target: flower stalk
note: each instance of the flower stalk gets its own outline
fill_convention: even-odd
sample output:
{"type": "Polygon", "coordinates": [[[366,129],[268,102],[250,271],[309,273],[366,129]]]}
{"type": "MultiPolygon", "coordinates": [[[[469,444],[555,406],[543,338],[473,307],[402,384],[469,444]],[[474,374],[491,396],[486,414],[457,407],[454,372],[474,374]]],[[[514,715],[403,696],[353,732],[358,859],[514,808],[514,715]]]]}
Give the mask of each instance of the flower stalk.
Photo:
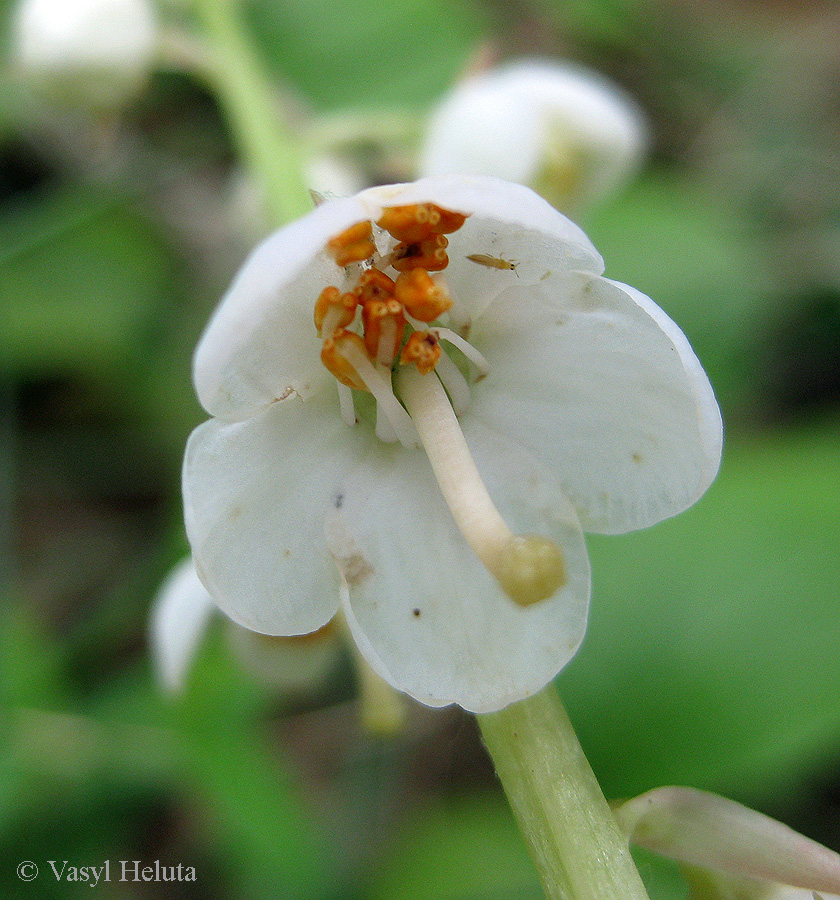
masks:
{"type": "Polygon", "coordinates": [[[622,835],[576,737],[573,727],[552,684],[539,694],[496,712],[477,716],[484,739],[549,900],[648,900],[648,895],[630,855],[627,839],[622,835]]]}
{"type": "Polygon", "coordinates": [[[202,26],[209,53],[209,65],[205,73],[223,108],[248,170],[258,183],[275,224],[282,225],[310,211],[312,204],[303,175],[303,159],[291,136],[284,127],[278,104],[263,66],[245,33],[237,5],[231,0],[193,0],[193,7],[202,26]]]}

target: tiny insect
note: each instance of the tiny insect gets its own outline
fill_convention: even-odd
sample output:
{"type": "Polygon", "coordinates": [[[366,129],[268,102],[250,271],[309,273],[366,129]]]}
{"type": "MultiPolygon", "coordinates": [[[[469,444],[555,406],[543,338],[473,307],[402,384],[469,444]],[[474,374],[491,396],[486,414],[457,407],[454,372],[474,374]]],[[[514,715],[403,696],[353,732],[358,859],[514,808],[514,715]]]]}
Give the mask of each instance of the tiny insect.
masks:
{"type": "Polygon", "coordinates": [[[516,272],[517,263],[516,262],[494,257],[484,254],[473,254],[466,257],[466,258],[480,265],[491,268],[516,272]]]}

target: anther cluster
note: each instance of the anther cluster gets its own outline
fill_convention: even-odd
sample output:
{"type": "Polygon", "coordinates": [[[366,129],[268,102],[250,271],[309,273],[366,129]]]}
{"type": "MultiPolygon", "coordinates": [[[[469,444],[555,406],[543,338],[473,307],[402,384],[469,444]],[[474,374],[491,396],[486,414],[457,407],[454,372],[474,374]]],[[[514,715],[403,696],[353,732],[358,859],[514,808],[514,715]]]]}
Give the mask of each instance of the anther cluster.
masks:
{"type": "Polygon", "coordinates": [[[459,229],[467,217],[432,204],[387,207],[375,224],[397,241],[387,255],[379,256],[373,234],[373,222],[359,222],[328,241],[326,248],[338,265],[346,268],[352,279],[350,289],[343,292],[336,286],[326,286],[317,299],[314,314],[315,326],[323,340],[321,360],[340,383],[357,390],[370,391],[367,363],[386,375],[395,364],[416,366],[422,375],[434,370],[442,354],[437,335],[423,326],[434,321],[451,307],[452,302],[445,289],[430,273],[442,272],[449,264],[447,235],[459,229]],[[386,267],[394,270],[396,277],[392,279],[385,271],[386,267]]]}

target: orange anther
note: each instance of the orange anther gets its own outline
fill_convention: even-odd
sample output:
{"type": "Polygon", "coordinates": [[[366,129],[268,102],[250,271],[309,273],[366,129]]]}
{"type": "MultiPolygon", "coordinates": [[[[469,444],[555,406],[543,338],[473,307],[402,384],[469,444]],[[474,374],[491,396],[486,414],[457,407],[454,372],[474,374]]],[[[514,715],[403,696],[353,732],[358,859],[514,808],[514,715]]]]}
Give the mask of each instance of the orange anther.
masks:
{"type": "Polygon", "coordinates": [[[324,331],[328,336],[337,329],[344,328],[352,322],[359,299],[351,293],[342,294],[337,287],[329,286],[322,291],[315,304],[314,317],[315,326],[319,335],[324,331]]]}
{"type": "Polygon", "coordinates": [[[405,272],[418,267],[424,268],[427,272],[432,271],[441,271],[447,267],[449,260],[446,251],[448,240],[444,235],[440,234],[431,238],[413,243],[401,242],[394,247],[389,259],[390,264],[399,272],[405,272]]]}
{"type": "Polygon", "coordinates": [[[364,342],[369,356],[384,365],[391,366],[399,351],[402,341],[406,323],[402,305],[392,297],[386,300],[376,299],[365,302],[362,311],[362,319],[364,330],[364,342]]]}
{"type": "Polygon", "coordinates": [[[344,266],[370,258],[377,251],[372,239],[372,225],[368,220],[355,224],[328,241],[326,245],[326,250],[335,260],[339,266],[344,266]]]}
{"type": "Polygon", "coordinates": [[[435,234],[435,225],[440,221],[440,215],[434,207],[428,204],[416,204],[386,208],[377,223],[382,228],[389,232],[397,240],[407,242],[415,242],[426,239],[435,234]]]}
{"type": "Polygon", "coordinates": [[[423,331],[416,331],[411,334],[402,351],[400,358],[400,365],[415,364],[422,375],[433,371],[441,354],[441,348],[437,338],[429,332],[423,331]]]}
{"type": "Polygon", "coordinates": [[[427,270],[421,267],[417,267],[401,273],[396,280],[394,296],[405,308],[409,314],[420,321],[430,323],[451,307],[452,301],[446,293],[430,276],[427,270]]]}
{"type": "Polygon", "coordinates": [[[393,296],[395,285],[394,281],[378,269],[372,268],[362,273],[353,292],[364,303],[373,300],[388,300],[393,296]]]}
{"type": "Polygon", "coordinates": [[[436,233],[445,234],[449,234],[454,232],[461,228],[466,220],[466,215],[447,210],[436,206],[440,214],[440,220],[435,229],[436,233]]]}
{"type": "Polygon", "coordinates": [[[467,216],[446,210],[433,204],[414,204],[386,208],[377,223],[399,241],[409,243],[415,243],[425,240],[437,234],[450,233],[461,227],[467,216]]]}
{"type": "Polygon", "coordinates": [[[365,345],[360,335],[346,330],[336,331],[324,341],[321,353],[321,359],[326,368],[335,376],[338,381],[353,389],[367,391],[367,387],[360,377],[356,369],[347,358],[347,354],[351,355],[362,354],[369,359],[365,345]]]}

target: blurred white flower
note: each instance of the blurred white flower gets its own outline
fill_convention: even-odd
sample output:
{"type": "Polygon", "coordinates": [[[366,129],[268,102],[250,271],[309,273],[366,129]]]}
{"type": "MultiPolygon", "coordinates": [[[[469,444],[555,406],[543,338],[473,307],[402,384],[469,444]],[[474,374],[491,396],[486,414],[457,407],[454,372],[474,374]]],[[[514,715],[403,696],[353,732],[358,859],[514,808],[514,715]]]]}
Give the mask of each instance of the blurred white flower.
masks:
{"type": "Polygon", "coordinates": [[[647,143],[647,129],[640,108],[616,86],[596,73],[567,64],[529,60],[473,76],[458,84],[431,116],[419,164],[422,176],[455,173],[490,175],[530,186],[563,212],[578,213],[613,193],[634,174],[642,162],[647,143]]]}
{"type": "Polygon", "coordinates": [[[702,879],[702,896],[751,900],[812,900],[816,896],[831,900],[840,892],[840,855],[767,816],[720,796],[691,788],[664,787],[655,789],[622,804],[615,812],[619,826],[634,844],[703,870],[710,870],[710,877],[702,879]]]}
{"type": "Polygon", "coordinates": [[[348,160],[342,159],[339,155],[324,153],[308,157],[306,164],[306,182],[309,188],[317,194],[326,198],[335,197],[349,196],[357,192],[366,186],[362,173],[348,160]]]}
{"type": "Polygon", "coordinates": [[[198,578],[192,559],[188,557],[172,570],[163,583],[153,604],[150,626],[150,641],[153,661],[160,681],[165,689],[175,692],[181,690],[199,647],[208,627],[210,618],[216,607],[212,599],[198,578]]]}
{"type": "Polygon", "coordinates": [[[158,50],[159,31],[155,11],[149,0],[22,0],[15,11],[12,28],[12,56],[19,70],[34,84],[62,98],[98,107],[109,108],[123,103],[141,86],[149,74],[158,50]]]}
{"type": "MultiPolygon", "coordinates": [[[[153,661],[160,683],[167,690],[175,694],[183,689],[190,669],[210,625],[212,615],[218,612],[216,605],[199,579],[192,559],[188,557],[175,567],[162,585],[153,605],[150,626],[150,641],[153,661]]],[[[253,675],[263,684],[288,692],[301,692],[319,684],[336,666],[341,650],[341,643],[332,629],[322,629],[314,634],[293,638],[279,638],[258,634],[227,620],[225,624],[228,643],[243,669],[253,675]]]]}
{"type": "Polygon", "coordinates": [[[489,178],[453,176],[369,189],[351,198],[327,201],[256,248],[220,305],[196,350],[194,374],[199,399],[213,418],[196,429],[188,442],[184,470],[185,517],[197,569],[211,596],[232,619],[258,632],[292,635],[318,630],[341,608],[361,652],[382,679],[431,707],[457,703],[471,711],[490,712],[541,690],[573,656],[585,632],[590,578],[583,529],[613,534],[647,526],[686,508],[702,494],[718,470],[722,433],[720,415],[708,380],[682,332],[648,297],[602,276],[603,260],[580,229],[527,188],[489,178]]]}

